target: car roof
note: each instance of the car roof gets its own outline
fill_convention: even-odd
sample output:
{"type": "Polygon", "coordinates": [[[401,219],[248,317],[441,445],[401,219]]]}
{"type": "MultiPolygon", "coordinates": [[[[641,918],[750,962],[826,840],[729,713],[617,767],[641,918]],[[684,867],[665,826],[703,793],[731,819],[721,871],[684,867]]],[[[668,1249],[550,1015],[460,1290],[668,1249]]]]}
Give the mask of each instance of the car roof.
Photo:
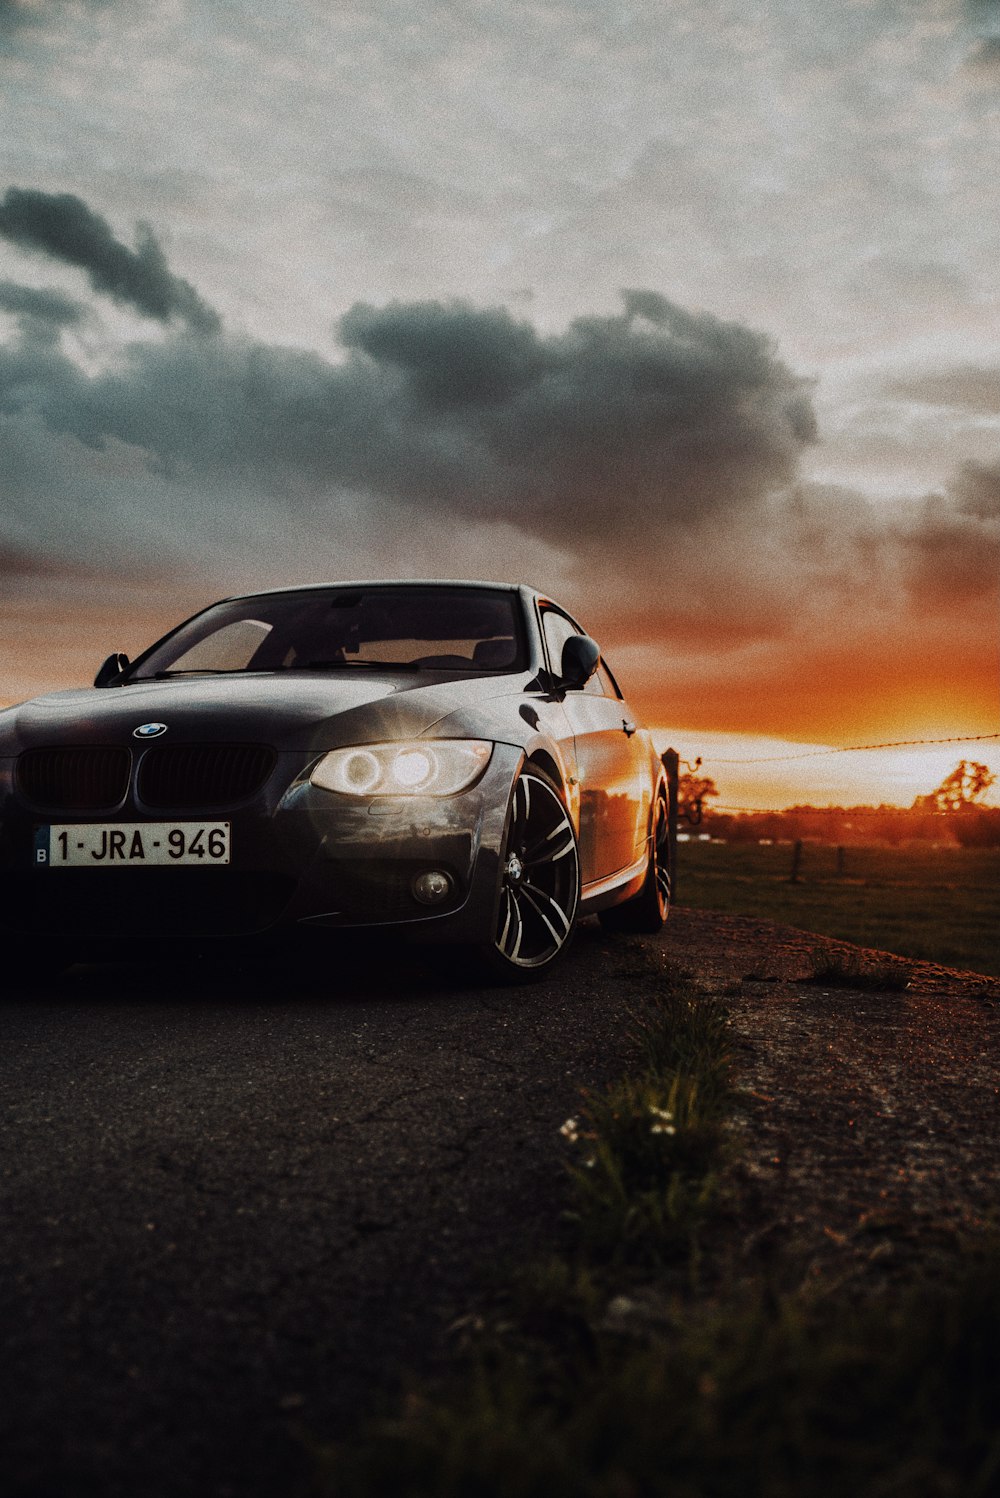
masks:
{"type": "Polygon", "coordinates": [[[396,588],[441,588],[454,587],[527,593],[534,597],[548,597],[540,591],[527,584],[466,579],[391,579],[370,578],[366,579],[341,579],[244,592],[228,596],[223,602],[235,601],[241,599],[333,589],[396,588]]]}

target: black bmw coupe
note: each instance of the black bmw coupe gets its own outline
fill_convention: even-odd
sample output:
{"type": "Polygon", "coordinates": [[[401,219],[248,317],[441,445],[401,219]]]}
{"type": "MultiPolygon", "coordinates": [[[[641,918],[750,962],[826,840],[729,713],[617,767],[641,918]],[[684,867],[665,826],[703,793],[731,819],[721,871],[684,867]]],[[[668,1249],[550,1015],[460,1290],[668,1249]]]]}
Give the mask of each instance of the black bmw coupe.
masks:
{"type": "Polygon", "coordinates": [[[183,623],[131,662],[121,654],[109,656],[91,688],[49,694],[0,713],[0,919],[6,952],[80,951],[94,943],[240,937],[300,928],[386,928],[473,948],[499,976],[517,981],[542,975],[565,953],[579,916],[594,912],[615,929],[655,932],[667,914],[667,799],[663,768],[646,730],[637,723],[596,643],[556,603],[529,587],[469,582],[348,582],[264,592],[219,601],[183,623]]]}

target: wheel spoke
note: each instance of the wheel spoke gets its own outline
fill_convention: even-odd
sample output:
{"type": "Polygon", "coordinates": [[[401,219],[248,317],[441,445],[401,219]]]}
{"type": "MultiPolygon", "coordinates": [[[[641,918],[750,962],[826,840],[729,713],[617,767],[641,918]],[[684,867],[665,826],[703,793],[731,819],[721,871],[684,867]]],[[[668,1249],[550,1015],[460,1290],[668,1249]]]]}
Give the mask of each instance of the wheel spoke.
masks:
{"type": "Polygon", "coordinates": [[[525,862],[529,864],[534,863],[552,861],[561,856],[573,846],[572,828],[567,818],[563,815],[552,829],[548,831],[525,850],[525,862]],[[548,845],[562,834],[567,834],[565,848],[555,853],[548,849],[548,845]]]}
{"type": "Polygon", "coordinates": [[[654,839],[653,855],[655,862],[655,886],[662,905],[666,907],[669,903],[670,891],[670,879],[668,870],[669,850],[669,822],[664,803],[659,800],[654,839]]]}
{"type": "Polygon", "coordinates": [[[517,961],[520,951],[524,929],[523,919],[518,898],[511,894],[511,909],[514,921],[514,939],[512,948],[506,953],[512,961],[517,961]]]}
{"type": "Polygon", "coordinates": [[[531,904],[552,935],[557,944],[561,944],[570,930],[570,921],[560,905],[552,898],[536,887],[527,886],[522,889],[521,893],[531,904]],[[562,932],[558,931],[547,916],[542,901],[557,916],[562,926],[562,932]]]}
{"type": "Polygon", "coordinates": [[[499,935],[497,944],[502,950],[506,950],[506,943],[511,921],[512,905],[512,898],[509,888],[504,888],[505,906],[505,916],[502,930],[499,935]]]}

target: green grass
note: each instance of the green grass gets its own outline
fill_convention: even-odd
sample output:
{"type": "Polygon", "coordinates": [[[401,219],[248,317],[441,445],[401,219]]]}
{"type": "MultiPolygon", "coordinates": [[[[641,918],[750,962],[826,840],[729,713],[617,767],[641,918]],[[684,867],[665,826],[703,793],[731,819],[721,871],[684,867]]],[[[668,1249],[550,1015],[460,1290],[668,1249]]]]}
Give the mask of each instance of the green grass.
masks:
{"type": "Polygon", "coordinates": [[[837,849],[827,845],[805,843],[798,884],[790,884],[792,845],[725,844],[690,842],[678,849],[678,903],[729,914],[758,916],[869,947],[1000,976],[1000,849],[932,848],[919,844],[902,847],[846,847],[842,874],[837,872],[837,849]]]}
{"type": "Polygon", "coordinates": [[[568,1354],[503,1353],[485,1361],[448,1399],[414,1396],[398,1420],[386,1421],[353,1460],[327,1466],[325,1492],[348,1498],[633,1498],[991,1498],[1000,1482],[1000,1260],[995,1251],[960,1265],[948,1283],[916,1282],[902,1290],[852,1305],[795,1296],[744,1295],[676,1318],[674,1325],[634,1342],[600,1333],[568,1354]]]}
{"type": "Polygon", "coordinates": [[[585,1098],[579,1118],[569,1119],[563,1129],[580,1154],[570,1170],[576,1198],[568,1217],[575,1223],[584,1254],[593,1262],[614,1259],[662,1264],[687,1253],[714,1199],[717,1167],[723,1153],[723,1124],[729,1103],[731,1055],[724,1011],[717,1002],[697,993],[675,973],[668,982],[663,971],[650,966],[648,1002],[635,1024],[645,1063],[643,1070],[585,1098]]]}

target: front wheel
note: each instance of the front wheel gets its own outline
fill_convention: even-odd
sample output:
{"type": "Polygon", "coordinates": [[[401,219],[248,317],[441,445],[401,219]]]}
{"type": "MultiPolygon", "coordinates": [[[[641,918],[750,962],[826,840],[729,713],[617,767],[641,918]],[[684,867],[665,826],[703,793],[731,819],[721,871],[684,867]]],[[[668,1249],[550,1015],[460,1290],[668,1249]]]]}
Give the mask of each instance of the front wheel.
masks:
{"type": "Polygon", "coordinates": [[[480,952],[492,974],[508,982],[529,982],[544,977],[569,946],[575,928],[580,888],[579,856],[576,833],[554,781],[535,767],[525,767],[515,781],[500,864],[500,882],[496,924],[492,942],[480,952]]]}
{"type": "Polygon", "coordinates": [[[667,918],[670,896],[669,857],[669,819],[665,789],[661,787],[657,794],[652,825],[652,833],[646,877],[640,891],[634,896],[620,904],[600,912],[598,917],[605,929],[620,932],[654,934],[661,930],[667,918]]]}

